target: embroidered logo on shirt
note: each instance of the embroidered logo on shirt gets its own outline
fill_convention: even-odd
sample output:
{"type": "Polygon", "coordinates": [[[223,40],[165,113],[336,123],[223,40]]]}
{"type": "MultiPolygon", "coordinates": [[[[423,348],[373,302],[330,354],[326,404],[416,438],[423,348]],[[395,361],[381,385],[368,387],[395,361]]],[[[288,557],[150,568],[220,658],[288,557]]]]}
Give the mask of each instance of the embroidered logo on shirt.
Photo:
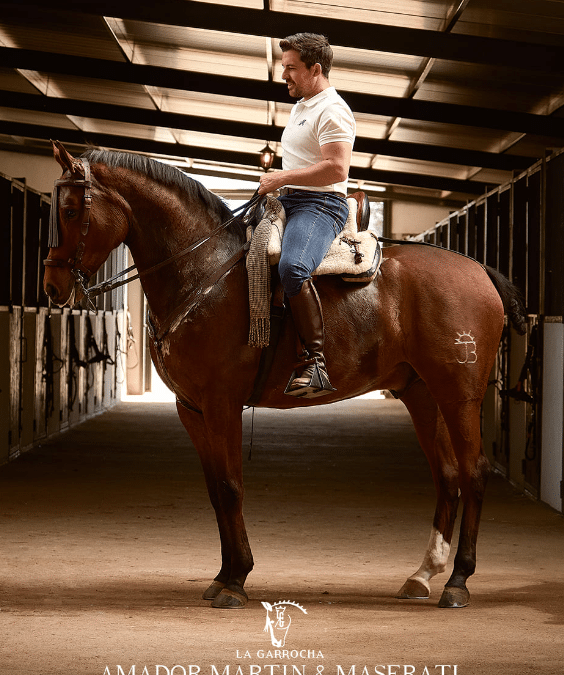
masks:
{"type": "Polygon", "coordinates": [[[305,119],[302,120],[302,121],[298,123],[298,126],[303,126],[305,124],[307,120],[305,119]]]}

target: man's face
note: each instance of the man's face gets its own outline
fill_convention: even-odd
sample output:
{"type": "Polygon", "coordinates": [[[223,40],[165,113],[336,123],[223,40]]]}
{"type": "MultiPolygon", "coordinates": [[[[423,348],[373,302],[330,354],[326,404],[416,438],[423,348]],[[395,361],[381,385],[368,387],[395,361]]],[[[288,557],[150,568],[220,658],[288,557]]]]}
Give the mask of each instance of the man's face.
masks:
{"type": "Polygon", "coordinates": [[[309,98],[318,93],[316,90],[317,79],[313,73],[314,68],[308,69],[305,63],[301,60],[300,55],[296,50],[289,50],[282,53],[282,64],[283,68],[282,79],[286,81],[290,96],[297,98],[309,98]]]}

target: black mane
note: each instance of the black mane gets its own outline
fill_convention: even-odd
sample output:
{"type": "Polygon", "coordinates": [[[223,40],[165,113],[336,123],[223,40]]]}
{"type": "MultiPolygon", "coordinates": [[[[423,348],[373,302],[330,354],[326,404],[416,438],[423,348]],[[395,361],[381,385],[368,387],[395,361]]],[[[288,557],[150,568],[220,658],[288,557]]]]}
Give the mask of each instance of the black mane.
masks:
{"type": "Polygon", "coordinates": [[[189,198],[202,200],[207,208],[214,211],[223,221],[233,215],[223,200],[209,191],[199,182],[191,178],[175,167],[142,155],[131,153],[93,149],[86,150],[82,156],[92,164],[99,163],[112,167],[124,168],[144,175],[164,185],[177,187],[187,194],[189,198]]]}

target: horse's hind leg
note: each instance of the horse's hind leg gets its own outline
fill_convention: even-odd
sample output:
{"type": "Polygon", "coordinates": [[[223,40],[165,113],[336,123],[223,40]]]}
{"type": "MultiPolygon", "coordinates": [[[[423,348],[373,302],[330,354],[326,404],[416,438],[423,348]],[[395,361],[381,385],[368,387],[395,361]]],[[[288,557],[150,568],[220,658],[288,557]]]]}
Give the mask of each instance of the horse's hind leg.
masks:
{"type": "Polygon", "coordinates": [[[413,575],[409,577],[398,593],[397,598],[428,598],[430,594],[430,578],[445,570],[450,549],[458,503],[458,490],[457,463],[453,452],[447,427],[437,404],[429,392],[424,382],[419,379],[401,398],[411,415],[419,441],[430,465],[437,494],[437,503],[429,543],[421,566],[413,575]]]}
{"type": "Polygon", "coordinates": [[[457,552],[455,557],[453,572],[446,584],[438,607],[465,607],[469,601],[469,594],[466,584],[467,579],[474,573],[476,565],[476,546],[484,494],[490,470],[490,465],[483,451],[480,423],[480,401],[473,400],[465,402],[441,402],[440,406],[449,431],[458,462],[460,491],[464,506],[461,522],[457,552]]]}
{"type": "Polygon", "coordinates": [[[248,599],[243,587],[246,579],[253,566],[253,561],[242,513],[243,495],[242,458],[242,424],[240,411],[229,415],[225,407],[217,406],[222,410],[221,419],[206,419],[203,414],[188,410],[178,403],[177,407],[179,416],[190,436],[198,453],[203,469],[210,500],[215,511],[220,536],[222,564],[220,571],[204,594],[204,599],[212,600],[212,607],[229,608],[243,607],[248,599]]]}

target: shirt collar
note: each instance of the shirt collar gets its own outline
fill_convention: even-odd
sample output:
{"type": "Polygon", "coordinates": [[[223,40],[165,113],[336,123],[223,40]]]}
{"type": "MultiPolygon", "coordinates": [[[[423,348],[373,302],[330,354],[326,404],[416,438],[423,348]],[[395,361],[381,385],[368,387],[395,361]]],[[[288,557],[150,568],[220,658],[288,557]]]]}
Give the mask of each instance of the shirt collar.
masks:
{"type": "Polygon", "coordinates": [[[314,105],[324,98],[334,97],[336,93],[336,87],[330,86],[316,95],[307,100],[300,99],[297,103],[306,107],[314,105]]]}

